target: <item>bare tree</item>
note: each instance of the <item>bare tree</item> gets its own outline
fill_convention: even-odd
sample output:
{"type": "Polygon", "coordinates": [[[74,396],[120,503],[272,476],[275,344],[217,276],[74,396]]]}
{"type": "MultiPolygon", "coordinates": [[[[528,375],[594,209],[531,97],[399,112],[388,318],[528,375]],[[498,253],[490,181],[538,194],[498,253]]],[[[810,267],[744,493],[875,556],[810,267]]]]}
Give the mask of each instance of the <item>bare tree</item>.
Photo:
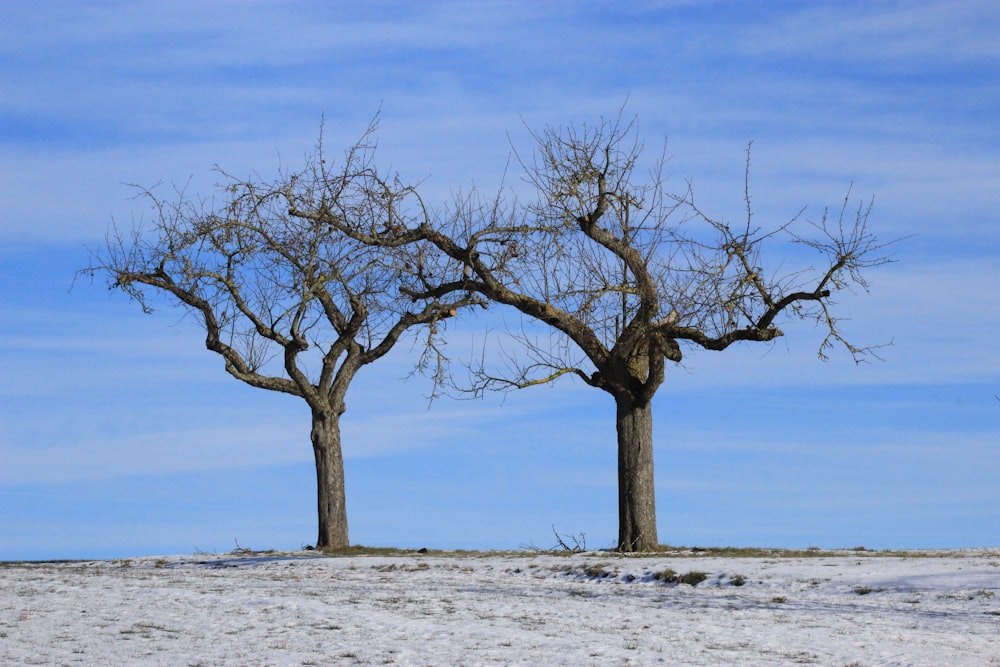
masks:
{"type": "MultiPolygon", "coordinates": [[[[538,147],[532,159],[517,158],[537,197],[528,204],[505,192],[487,199],[474,192],[456,197],[453,205],[435,221],[378,238],[342,228],[362,243],[386,247],[427,240],[453,261],[446,279],[410,294],[417,299],[440,298],[450,292],[477,293],[550,327],[549,337],[510,331],[521,343],[502,369],[475,366],[469,391],[521,388],[548,383],[567,374],[608,393],[615,399],[618,442],[619,550],[632,552],[658,547],[654,490],[651,398],[664,381],[666,362],[680,363],[689,347],[720,351],[740,342],[769,342],[782,335],[781,320],[814,319],[827,331],[818,353],[824,359],[832,345],[843,344],[857,363],[878,353],[877,347],[857,347],[846,340],[832,309],[834,292],[854,287],[867,288],[863,270],[888,262],[884,247],[868,229],[871,203],[849,212],[847,197],[839,210],[811,222],[801,214],[769,228],[755,225],[747,187],[745,218],[733,223],[711,217],[696,201],[690,184],[678,195],[666,191],[660,157],[647,179],[636,175],[641,149],[632,124],[619,120],[590,127],[549,128],[533,135],[538,147]],[[782,239],[813,254],[820,267],[785,268],[788,259],[802,259],[802,253],[784,252],[774,246],[782,239]]],[[[315,221],[327,219],[319,212],[298,210],[293,214],[315,221]]]]}
{"type": "Polygon", "coordinates": [[[482,299],[473,295],[415,298],[401,292],[411,281],[426,292],[435,266],[420,244],[388,249],[358,242],[341,232],[341,228],[376,236],[386,230],[427,225],[428,214],[414,187],[380,174],[373,163],[375,121],[336,168],[327,164],[321,144],[301,172],[280,175],[274,183],[228,177],[218,193],[223,203],[190,200],[182,193],[170,203],[147,189],[140,190],[155,207],[154,229],[123,234],[114,229],[86,271],[106,273],[111,287],[123,291],[150,313],[154,295],[181,305],[205,327],[207,348],[223,357],[227,373],[252,386],[304,398],[312,413],[311,439],[316,462],[319,528],[317,547],[340,548],[349,546],[340,427],[348,386],[360,369],[384,356],[412,326],[426,325],[427,343],[421,365],[435,374],[439,370],[435,354],[439,323],[482,299]],[[323,213],[323,221],[289,215],[289,209],[306,206],[323,213]]]}

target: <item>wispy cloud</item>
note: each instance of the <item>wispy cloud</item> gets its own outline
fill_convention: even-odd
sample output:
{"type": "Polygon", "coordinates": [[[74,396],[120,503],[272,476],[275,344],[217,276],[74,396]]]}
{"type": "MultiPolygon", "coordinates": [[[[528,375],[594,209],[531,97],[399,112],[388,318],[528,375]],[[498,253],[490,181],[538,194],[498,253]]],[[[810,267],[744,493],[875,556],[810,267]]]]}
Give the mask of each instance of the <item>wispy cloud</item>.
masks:
{"type": "Polygon", "coordinates": [[[745,53],[787,55],[809,54],[813,58],[865,62],[879,69],[915,65],[937,69],[973,61],[982,61],[1000,57],[1000,47],[994,38],[1000,23],[1000,15],[994,7],[977,0],[961,0],[954,2],[918,2],[901,5],[883,5],[860,2],[803,6],[779,19],[755,24],[754,39],[741,41],[737,47],[745,53]]]}

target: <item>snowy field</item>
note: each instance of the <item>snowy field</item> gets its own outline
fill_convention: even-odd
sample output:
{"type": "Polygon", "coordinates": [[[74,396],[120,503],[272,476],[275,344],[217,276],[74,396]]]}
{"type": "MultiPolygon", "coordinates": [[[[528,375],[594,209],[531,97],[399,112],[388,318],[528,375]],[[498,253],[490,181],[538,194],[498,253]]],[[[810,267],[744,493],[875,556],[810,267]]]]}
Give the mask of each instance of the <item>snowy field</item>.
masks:
{"type": "Polygon", "coordinates": [[[1000,666],[1000,549],[954,552],[917,552],[890,555],[864,551],[756,556],[680,552],[649,557],[623,557],[608,553],[396,554],[326,557],[313,553],[202,555],[97,562],[0,563],[0,665],[656,665],[1000,666]]]}

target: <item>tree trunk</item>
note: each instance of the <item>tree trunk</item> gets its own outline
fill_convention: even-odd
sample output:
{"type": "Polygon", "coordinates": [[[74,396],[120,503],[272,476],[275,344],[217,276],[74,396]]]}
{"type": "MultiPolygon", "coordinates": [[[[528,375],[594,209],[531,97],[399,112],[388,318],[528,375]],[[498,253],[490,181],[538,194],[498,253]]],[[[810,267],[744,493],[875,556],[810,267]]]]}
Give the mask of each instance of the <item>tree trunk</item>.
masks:
{"type": "Polygon", "coordinates": [[[321,548],[341,549],[349,546],[345,488],[344,468],[339,425],[339,415],[334,411],[324,411],[314,410],[311,435],[316,465],[319,530],[316,547],[321,548]]]}
{"type": "Polygon", "coordinates": [[[618,440],[619,524],[619,535],[618,550],[624,552],[654,551],[658,546],[656,519],[653,460],[652,417],[651,405],[648,401],[640,404],[632,395],[626,393],[616,397],[617,410],[616,421],[618,440]]]}

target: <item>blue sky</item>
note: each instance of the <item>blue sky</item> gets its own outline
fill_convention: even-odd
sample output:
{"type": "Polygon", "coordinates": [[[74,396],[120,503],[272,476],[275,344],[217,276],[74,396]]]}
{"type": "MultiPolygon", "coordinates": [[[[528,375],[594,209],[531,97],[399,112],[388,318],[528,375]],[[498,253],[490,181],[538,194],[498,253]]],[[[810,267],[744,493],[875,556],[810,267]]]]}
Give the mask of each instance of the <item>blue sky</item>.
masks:
{"type": "MultiPolygon", "coordinates": [[[[211,194],[216,163],[238,177],[297,165],[314,144],[324,115],[327,145],[347,147],[381,107],[380,163],[423,183],[425,198],[441,202],[456,188],[497,186],[512,146],[529,147],[528,127],[593,121],[626,107],[650,147],[667,138],[671,184],[692,180],[704,208],[719,216],[740,216],[745,145],[753,140],[752,192],[758,220],[784,221],[804,205],[814,217],[839,204],[850,186],[858,199],[876,198],[872,226],[884,240],[913,235],[895,247],[897,262],[870,272],[872,292],[838,299],[852,341],[893,344],[882,363],[856,367],[844,353],[823,364],[815,358],[821,332],[794,325],[777,344],[690,355],[683,368],[672,369],[653,403],[660,540],[673,544],[898,548],[1000,545],[1000,366],[1000,212],[1000,9],[992,2],[473,2],[20,2],[0,1],[0,555],[0,559],[112,557],[146,554],[298,547],[315,539],[314,485],[307,410],[295,398],[250,389],[227,376],[194,324],[169,307],[149,316],[99,283],[72,281],[113,220],[126,227],[149,213],[125,183],[186,185],[190,193],[211,194]]],[[[360,374],[350,392],[343,424],[352,543],[408,547],[503,548],[553,544],[552,530],[585,535],[589,547],[609,547],[617,537],[613,409],[611,397],[572,381],[478,401],[439,400],[428,409],[426,381],[402,381],[414,361],[411,349],[404,347],[360,374]]],[[[476,328],[471,322],[452,328],[455,357],[476,328]]]]}

